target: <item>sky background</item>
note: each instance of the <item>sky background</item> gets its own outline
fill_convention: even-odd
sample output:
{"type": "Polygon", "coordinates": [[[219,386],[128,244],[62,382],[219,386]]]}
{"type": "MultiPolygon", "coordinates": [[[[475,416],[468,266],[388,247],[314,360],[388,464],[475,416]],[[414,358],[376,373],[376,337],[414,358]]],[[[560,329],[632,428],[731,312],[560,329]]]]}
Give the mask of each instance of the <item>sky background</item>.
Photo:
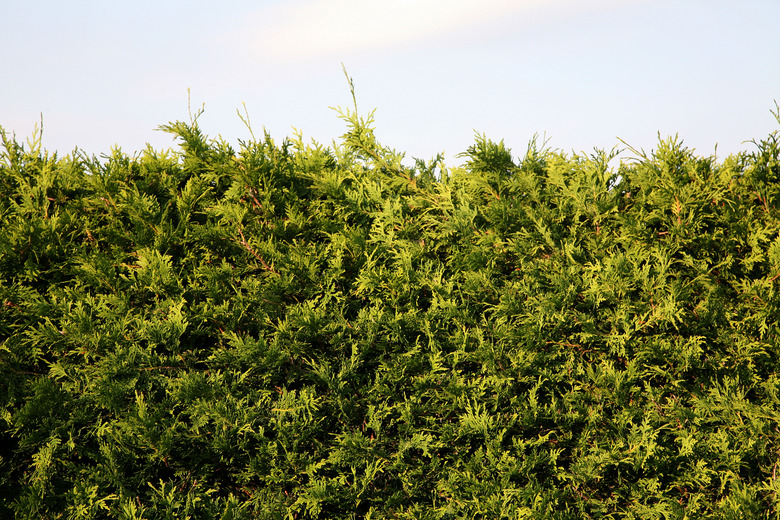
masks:
{"type": "Polygon", "coordinates": [[[352,108],[352,101],[342,63],[354,81],[359,111],[364,115],[375,108],[375,133],[381,144],[425,160],[443,152],[450,166],[463,162],[456,156],[473,144],[475,132],[505,143],[520,158],[535,134],[546,137],[550,148],[589,153],[595,148],[625,148],[619,139],[650,152],[661,138],[677,134],[698,154],[723,156],[755,147],[747,141],[762,138],[780,127],[771,112],[780,100],[780,1],[776,0],[348,0],[222,1],[136,0],[132,2],[0,0],[0,126],[24,141],[43,116],[43,146],[64,155],[77,147],[92,155],[108,153],[114,144],[131,154],[150,144],[158,149],[176,145],[171,135],[156,129],[173,120],[189,120],[188,105],[206,108],[198,123],[207,134],[235,143],[250,136],[236,110],[246,108],[256,135],[265,128],[278,142],[300,129],[305,139],[329,144],[347,129],[332,107],[352,108]]]}

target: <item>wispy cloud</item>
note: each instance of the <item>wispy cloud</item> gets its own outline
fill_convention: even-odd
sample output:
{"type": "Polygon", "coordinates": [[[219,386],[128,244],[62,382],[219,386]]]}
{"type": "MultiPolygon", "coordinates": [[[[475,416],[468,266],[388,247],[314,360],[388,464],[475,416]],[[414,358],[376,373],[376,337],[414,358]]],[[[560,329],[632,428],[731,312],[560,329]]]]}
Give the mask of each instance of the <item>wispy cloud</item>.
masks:
{"type": "Polygon", "coordinates": [[[271,61],[294,62],[333,56],[342,56],[346,53],[388,48],[490,22],[525,9],[543,4],[543,0],[300,0],[281,4],[262,11],[252,25],[249,43],[258,54],[271,61]]]}

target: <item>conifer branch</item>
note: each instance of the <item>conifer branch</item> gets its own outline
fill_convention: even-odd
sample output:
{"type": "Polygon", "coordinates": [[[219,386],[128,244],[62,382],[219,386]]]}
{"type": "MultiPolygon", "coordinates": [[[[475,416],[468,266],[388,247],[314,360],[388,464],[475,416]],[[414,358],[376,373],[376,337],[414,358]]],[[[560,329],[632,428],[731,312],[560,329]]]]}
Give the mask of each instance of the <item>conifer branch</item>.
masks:
{"type": "Polygon", "coordinates": [[[263,269],[274,273],[275,274],[279,275],[279,273],[263,259],[263,257],[256,252],[248,242],[245,237],[242,228],[239,224],[238,229],[241,239],[240,244],[261,263],[263,269]]]}

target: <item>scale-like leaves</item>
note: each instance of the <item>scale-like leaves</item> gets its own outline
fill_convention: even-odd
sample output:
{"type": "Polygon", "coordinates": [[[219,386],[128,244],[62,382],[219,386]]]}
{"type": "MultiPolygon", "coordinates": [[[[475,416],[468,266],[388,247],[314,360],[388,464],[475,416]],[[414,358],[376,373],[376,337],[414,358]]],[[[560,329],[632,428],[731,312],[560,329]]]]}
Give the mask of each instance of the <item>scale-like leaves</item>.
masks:
{"type": "Polygon", "coordinates": [[[616,164],[615,151],[571,156],[532,142],[523,157],[513,158],[510,148],[478,135],[461,168],[446,168],[440,156],[406,166],[403,155],[378,143],[370,116],[360,118],[356,108],[339,112],[348,129],[341,142],[328,147],[295,136],[278,144],[268,135],[233,146],[205,135],[194,118],[162,127],[180,141],[179,149],[128,156],[116,148],[102,158],[46,153],[39,134],[23,145],[3,132],[0,171],[0,515],[21,518],[559,518],[777,518],[780,427],[779,339],[780,213],[778,133],[755,142],[755,151],[725,158],[698,157],[677,138],[660,141],[656,150],[616,164]]]}

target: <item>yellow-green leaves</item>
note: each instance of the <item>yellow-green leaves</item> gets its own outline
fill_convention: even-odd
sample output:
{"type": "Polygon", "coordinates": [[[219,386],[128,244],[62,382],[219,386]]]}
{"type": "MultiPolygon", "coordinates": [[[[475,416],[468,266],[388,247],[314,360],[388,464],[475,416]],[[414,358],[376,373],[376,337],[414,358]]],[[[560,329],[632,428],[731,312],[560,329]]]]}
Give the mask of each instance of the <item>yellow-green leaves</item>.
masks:
{"type": "Polygon", "coordinates": [[[117,148],[102,158],[46,154],[38,138],[25,147],[3,134],[0,178],[0,516],[24,518],[335,518],[546,518],[776,518],[780,443],[780,181],[777,133],[755,143],[756,151],[726,158],[698,157],[678,139],[662,140],[655,151],[616,164],[615,151],[571,156],[530,143],[524,157],[513,157],[509,147],[478,135],[461,168],[446,169],[440,156],[406,165],[402,155],[378,143],[369,117],[359,117],[356,109],[339,112],[349,127],[341,142],[328,147],[296,138],[276,143],[267,135],[232,147],[220,138],[208,139],[194,120],[164,126],[180,140],[180,149],[127,156],[117,148]]]}

